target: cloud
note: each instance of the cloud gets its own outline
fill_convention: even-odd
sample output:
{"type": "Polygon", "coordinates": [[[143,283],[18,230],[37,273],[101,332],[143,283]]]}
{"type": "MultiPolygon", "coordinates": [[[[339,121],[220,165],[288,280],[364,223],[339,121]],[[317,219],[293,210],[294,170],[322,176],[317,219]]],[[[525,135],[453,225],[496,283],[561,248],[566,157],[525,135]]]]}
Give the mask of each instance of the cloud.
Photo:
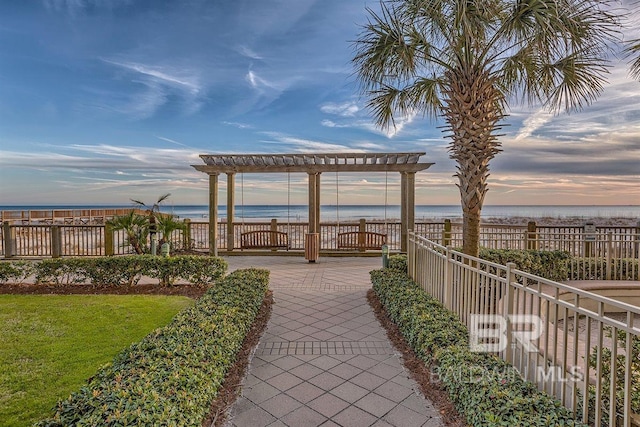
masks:
{"type": "Polygon", "coordinates": [[[223,121],[222,123],[226,125],[232,126],[241,129],[252,129],[253,127],[252,125],[244,123],[235,122],[223,121]]]}
{"type": "Polygon", "coordinates": [[[166,66],[153,66],[132,62],[122,62],[106,59],[102,59],[104,62],[121,67],[128,70],[150,77],[160,82],[173,86],[181,87],[194,94],[199,94],[201,87],[196,76],[184,71],[178,71],[166,66]]]}
{"type": "Polygon", "coordinates": [[[349,101],[341,104],[331,103],[326,103],[321,106],[320,109],[324,113],[336,115],[344,117],[352,117],[356,115],[361,109],[353,102],[349,101]]]}
{"type": "Polygon", "coordinates": [[[156,136],[156,138],[173,144],[185,147],[189,147],[188,146],[184,144],[166,137],[156,136]]]}
{"type": "Polygon", "coordinates": [[[366,141],[361,141],[363,142],[354,142],[353,146],[364,150],[371,151],[384,151],[388,149],[389,148],[387,145],[379,143],[375,143],[366,141]]]}
{"type": "Polygon", "coordinates": [[[394,123],[387,128],[382,130],[383,134],[385,134],[390,139],[402,132],[403,128],[408,125],[411,124],[417,115],[418,113],[414,112],[407,115],[395,118],[394,123]]]}
{"type": "Polygon", "coordinates": [[[258,90],[269,89],[278,91],[282,91],[278,84],[268,81],[264,79],[259,76],[254,71],[250,70],[246,74],[245,78],[250,84],[253,88],[258,90]]]}
{"type": "Polygon", "coordinates": [[[345,124],[339,124],[334,122],[330,120],[324,119],[326,120],[322,120],[321,125],[326,127],[337,128],[345,128],[352,127],[351,125],[345,124]]]}
{"type": "Polygon", "coordinates": [[[630,126],[628,122],[622,124],[615,121],[599,123],[605,118],[598,112],[583,123],[578,122],[566,123],[567,117],[555,117],[545,125],[544,131],[538,131],[536,136],[525,139],[507,136],[502,139],[504,151],[497,156],[492,163],[492,170],[531,172],[558,175],[566,174],[583,175],[603,174],[603,176],[639,176],[640,152],[640,126],[630,126]]]}
{"type": "Polygon", "coordinates": [[[542,127],[547,123],[553,118],[552,114],[545,110],[539,110],[532,115],[525,119],[522,127],[519,131],[515,138],[516,142],[517,141],[524,139],[530,136],[538,129],[542,127]]]}
{"type": "Polygon", "coordinates": [[[281,144],[281,145],[293,147],[293,151],[302,153],[315,152],[335,153],[336,152],[363,152],[366,150],[359,149],[355,149],[346,145],[336,144],[294,137],[284,134],[276,132],[262,132],[271,138],[270,140],[261,141],[268,144],[281,144]]]}
{"type": "Polygon", "coordinates": [[[65,11],[73,15],[84,11],[91,8],[98,8],[113,9],[122,5],[126,5],[131,3],[131,0],[44,0],[44,4],[48,9],[58,11],[65,11]]]}
{"type": "Polygon", "coordinates": [[[153,116],[157,110],[169,102],[171,95],[177,95],[182,99],[184,106],[183,111],[187,114],[192,114],[198,111],[203,105],[202,99],[204,88],[200,81],[198,71],[184,67],[178,68],[173,66],[155,65],[148,65],[133,61],[122,61],[100,58],[103,62],[117,67],[133,75],[130,81],[135,84],[141,85],[143,89],[128,95],[129,100],[123,104],[116,106],[115,110],[138,119],[145,119],[153,116]]]}
{"type": "Polygon", "coordinates": [[[254,51],[250,48],[244,45],[240,45],[237,49],[238,53],[242,55],[243,56],[250,58],[250,59],[259,60],[263,59],[263,57],[254,51]]]}
{"type": "Polygon", "coordinates": [[[27,152],[7,151],[0,151],[0,165],[18,167],[36,168],[42,170],[67,169],[109,172],[117,171],[119,175],[125,172],[156,170],[163,174],[178,171],[192,170],[189,164],[200,163],[199,155],[192,150],[131,146],[118,146],[105,144],[91,145],[83,145],[75,144],[62,147],[55,147],[55,151],[44,150],[27,152]]]}
{"type": "Polygon", "coordinates": [[[320,107],[321,112],[335,116],[334,119],[324,119],[320,122],[322,126],[332,128],[348,128],[361,129],[373,133],[383,135],[390,139],[400,134],[407,125],[411,124],[417,115],[417,111],[412,113],[394,118],[394,123],[387,128],[382,129],[375,125],[364,109],[358,106],[356,102],[350,100],[341,103],[329,102],[322,104],[320,107]]]}

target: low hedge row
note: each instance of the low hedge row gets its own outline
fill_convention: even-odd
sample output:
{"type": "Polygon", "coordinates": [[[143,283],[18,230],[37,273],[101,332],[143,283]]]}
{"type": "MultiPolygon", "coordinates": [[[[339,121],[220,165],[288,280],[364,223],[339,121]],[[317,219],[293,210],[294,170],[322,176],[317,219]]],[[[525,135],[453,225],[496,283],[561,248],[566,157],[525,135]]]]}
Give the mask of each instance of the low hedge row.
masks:
{"type": "Polygon", "coordinates": [[[56,285],[86,283],[97,285],[132,286],[138,283],[142,276],[158,279],[158,284],[165,286],[173,284],[177,280],[181,279],[193,284],[204,286],[221,278],[227,270],[227,262],[217,257],[195,256],[183,256],[161,257],[146,255],[132,255],[128,256],[88,258],[89,257],[47,259],[36,262],[17,261],[0,263],[0,283],[5,283],[9,281],[20,282],[34,274],[36,282],[56,285]]]}
{"type": "Polygon", "coordinates": [[[499,264],[505,265],[510,262],[515,264],[517,269],[554,281],[565,281],[569,276],[569,260],[572,258],[568,252],[560,251],[518,250],[490,249],[482,248],[480,250],[479,257],[485,260],[499,264]]]}
{"type": "MultiPolygon", "coordinates": [[[[569,267],[569,263],[572,258],[567,252],[561,251],[517,250],[490,249],[480,248],[479,258],[495,263],[505,265],[510,262],[515,263],[518,269],[536,275],[555,281],[565,281],[570,276],[569,267]]],[[[405,271],[407,271],[407,260],[406,255],[396,255],[389,258],[389,268],[405,271]]]]}
{"type": "MultiPolygon", "coordinates": [[[[602,258],[591,258],[575,257],[571,259],[571,267],[569,277],[572,280],[606,280],[607,276],[608,264],[606,259],[602,258]]],[[[639,276],[640,272],[640,267],[638,259],[628,258],[618,258],[610,260],[611,264],[611,277],[618,280],[640,280],[639,276]]]]}
{"type": "Polygon", "coordinates": [[[30,261],[0,261],[0,284],[11,283],[21,283],[29,277],[34,274],[34,263],[30,261]]]}
{"type": "Polygon", "coordinates": [[[432,371],[446,388],[455,407],[471,426],[514,426],[518,425],[537,426],[581,426],[567,409],[549,395],[538,391],[534,385],[523,380],[514,368],[495,356],[485,353],[474,353],[469,350],[468,331],[455,315],[419,288],[406,274],[395,268],[371,271],[373,288],[392,321],[396,323],[405,339],[422,361],[433,366],[432,371]]]}
{"type": "Polygon", "coordinates": [[[235,271],[213,286],[193,306],[179,313],[170,324],[153,332],[118,355],[111,364],[104,367],[81,388],[67,399],[59,402],[52,417],[37,423],[38,427],[69,426],[119,426],[132,425],[201,426],[229,368],[235,361],[236,355],[260,308],[268,288],[269,274],[267,270],[250,269],[235,271]]]}

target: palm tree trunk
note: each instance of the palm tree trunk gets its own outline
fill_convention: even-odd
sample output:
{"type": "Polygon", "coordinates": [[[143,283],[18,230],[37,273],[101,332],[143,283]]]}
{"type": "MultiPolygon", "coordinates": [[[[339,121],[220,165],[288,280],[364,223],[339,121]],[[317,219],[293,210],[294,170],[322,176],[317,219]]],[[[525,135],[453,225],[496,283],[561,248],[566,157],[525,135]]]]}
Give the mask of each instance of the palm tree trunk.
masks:
{"type": "Polygon", "coordinates": [[[479,253],[480,222],[481,217],[479,209],[472,212],[471,211],[463,212],[463,245],[462,252],[473,257],[478,257],[479,253]]]}
{"type": "Polygon", "coordinates": [[[463,253],[476,257],[479,253],[480,222],[482,206],[487,189],[487,179],[489,175],[489,162],[500,150],[495,131],[500,128],[497,124],[503,117],[500,106],[502,98],[487,70],[461,67],[447,72],[448,88],[445,92],[447,108],[444,113],[451,135],[452,141],[449,147],[450,157],[457,161],[457,173],[463,216],[463,253]]]}

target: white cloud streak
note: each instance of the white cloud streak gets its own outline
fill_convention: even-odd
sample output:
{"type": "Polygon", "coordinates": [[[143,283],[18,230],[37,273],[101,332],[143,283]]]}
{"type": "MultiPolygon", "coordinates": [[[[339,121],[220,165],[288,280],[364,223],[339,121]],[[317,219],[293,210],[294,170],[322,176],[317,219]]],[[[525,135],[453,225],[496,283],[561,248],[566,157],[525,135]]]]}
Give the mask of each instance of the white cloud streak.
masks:
{"type": "Polygon", "coordinates": [[[338,152],[363,152],[366,150],[359,149],[355,149],[345,145],[324,142],[294,137],[284,134],[276,132],[262,132],[271,138],[270,140],[265,140],[262,142],[269,144],[278,144],[291,147],[294,152],[306,153],[307,152],[329,152],[333,153],[338,152]]]}
{"type": "Polygon", "coordinates": [[[198,78],[192,75],[186,75],[186,73],[180,73],[175,70],[167,69],[169,67],[153,66],[132,62],[122,62],[106,59],[102,59],[104,62],[121,67],[128,70],[150,77],[160,82],[170,85],[184,88],[193,94],[198,94],[201,89],[198,78]]]}
{"type": "Polygon", "coordinates": [[[336,115],[344,117],[354,117],[360,110],[360,109],[355,102],[348,101],[340,104],[332,103],[326,103],[320,106],[320,110],[325,113],[330,114],[336,115]]]}
{"type": "Polygon", "coordinates": [[[523,126],[519,131],[515,138],[516,142],[526,138],[530,136],[537,130],[541,128],[553,118],[552,114],[545,110],[539,110],[524,120],[523,126]]]}

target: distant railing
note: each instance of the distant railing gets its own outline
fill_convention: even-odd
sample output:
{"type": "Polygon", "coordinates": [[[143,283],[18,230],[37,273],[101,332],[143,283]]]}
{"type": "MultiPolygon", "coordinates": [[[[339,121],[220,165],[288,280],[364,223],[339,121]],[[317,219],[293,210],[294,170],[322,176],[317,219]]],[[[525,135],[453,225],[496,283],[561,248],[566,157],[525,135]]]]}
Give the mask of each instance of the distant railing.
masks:
{"type": "MultiPolygon", "coordinates": [[[[494,249],[529,249],[566,251],[572,256],[569,267],[570,278],[576,280],[600,279],[621,280],[639,280],[640,227],[596,227],[593,231],[577,226],[533,226],[524,226],[482,224],[479,244],[483,247],[494,249]]],[[[41,222],[23,223],[19,221],[6,221],[0,228],[0,257],[23,257],[91,256],[133,253],[133,248],[128,245],[124,231],[105,233],[105,225],[71,224],[41,222]]],[[[367,221],[363,220],[352,222],[324,222],[320,224],[320,251],[338,251],[337,238],[339,233],[362,231],[386,234],[388,247],[393,252],[401,251],[402,226],[399,222],[367,221]]],[[[308,223],[279,222],[275,220],[256,222],[235,222],[233,228],[235,248],[227,248],[227,224],[219,221],[217,247],[221,251],[238,250],[241,233],[256,230],[272,230],[288,233],[291,251],[304,251],[305,236],[308,232],[308,223]]],[[[169,237],[174,251],[186,249],[207,252],[210,247],[208,222],[201,222],[185,220],[187,231],[176,231],[169,237]]],[[[417,222],[414,227],[414,233],[444,246],[462,247],[462,231],[460,225],[448,221],[438,222],[417,222]]]]}
{"type": "Polygon", "coordinates": [[[103,224],[106,220],[115,216],[125,215],[132,211],[141,214],[146,214],[145,210],[130,208],[105,208],[103,209],[62,209],[40,210],[0,210],[0,224],[7,222],[23,224],[40,224],[44,223],[49,224],[103,224]]]}
{"type": "Polygon", "coordinates": [[[640,386],[636,381],[637,369],[628,350],[636,346],[640,335],[640,308],[626,303],[545,279],[516,269],[514,264],[501,265],[470,257],[410,232],[408,250],[409,274],[425,291],[439,300],[449,309],[456,313],[470,331],[472,345],[481,344],[480,350],[493,352],[516,367],[523,377],[558,399],[584,422],[593,425],[632,425],[632,419],[637,419],[632,403],[632,397],[637,396],[640,386]],[[480,326],[491,330],[487,335],[494,338],[488,342],[476,342],[474,336],[480,336],[480,326]],[[609,376],[607,372],[619,372],[609,376]]]}

